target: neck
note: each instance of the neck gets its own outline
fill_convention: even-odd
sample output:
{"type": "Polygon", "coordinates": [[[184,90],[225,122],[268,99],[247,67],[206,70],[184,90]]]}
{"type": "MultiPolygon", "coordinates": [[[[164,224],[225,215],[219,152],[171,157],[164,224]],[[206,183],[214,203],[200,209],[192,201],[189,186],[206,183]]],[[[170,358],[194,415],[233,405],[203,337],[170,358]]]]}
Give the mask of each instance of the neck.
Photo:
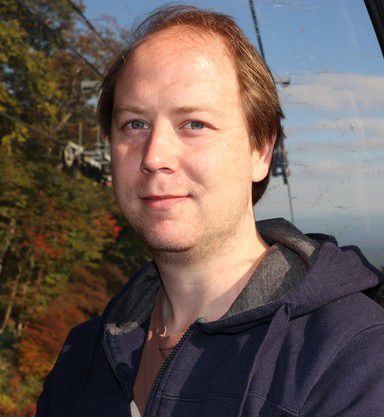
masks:
{"type": "Polygon", "coordinates": [[[203,317],[209,321],[217,320],[225,314],[242,290],[268,250],[268,246],[257,231],[253,217],[252,222],[238,228],[235,236],[220,246],[220,251],[209,257],[192,263],[175,263],[167,262],[163,259],[154,259],[159,270],[164,288],[163,313],[163,320],[169,333],[177,333],[184,330],[199,317],[203,317]]]}

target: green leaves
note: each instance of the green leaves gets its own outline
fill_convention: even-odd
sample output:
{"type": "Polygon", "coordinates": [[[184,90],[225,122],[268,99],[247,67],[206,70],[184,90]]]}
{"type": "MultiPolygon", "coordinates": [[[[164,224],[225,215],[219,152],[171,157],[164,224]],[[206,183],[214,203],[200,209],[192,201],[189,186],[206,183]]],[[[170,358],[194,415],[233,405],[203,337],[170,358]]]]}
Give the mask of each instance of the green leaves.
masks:
{"type": "Polygon", "coordinates": [[[0,415],[18,417],[32,416],[36,397],[41,390],[41,381],[52,366],[69,328],[90,316],[100,313],[110,297],[120,289],[128,275],[150,257],[143,244],[125,222],[117,207],[111,190],[83,176],[63,172],[59,166],[59,151],[57,143],[76,140],[79,123],[83,126],[83,145],[94,144],[96,137],[96,124],[93,92],[84,92],[81,87],[83,80],[97,81],[98,77],[93,68],[101,68],[110,52],[106,45],[118,44],[110,35],[117,33],[113,21],[103,32],[108,41],[104,43],[91,31],[80,29],[74,11],[65,0],[0,0],[0,393],[0,415]]]}

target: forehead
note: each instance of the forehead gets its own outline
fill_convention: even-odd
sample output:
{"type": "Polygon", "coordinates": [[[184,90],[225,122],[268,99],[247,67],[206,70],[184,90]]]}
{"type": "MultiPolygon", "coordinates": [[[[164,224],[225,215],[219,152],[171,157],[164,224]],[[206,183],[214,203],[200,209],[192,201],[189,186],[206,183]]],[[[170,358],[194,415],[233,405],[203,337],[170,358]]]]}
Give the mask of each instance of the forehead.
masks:
{"type": "Polygon", "coordinates": [[[135,54],[145,51],[153,51],[159,47],[174,49],[187,48],[191,48],[202,53],[207,52],[213,55],[213,59],[224,58],[230,58],[227,48],[222,38],[217,34],[200,28],[184,25],[179,26],[173,26],[161,30],[143,39],[135,49],[135,54]]]}
{"type": "Polygon", "coordinates": [[[117,82],[122,78],[138,81],[158,76],[179,79],[183,77],[184,81],[199,79],[207,81],[210,77],[218,82],[220,77],[228,84],[232,84],[237,90],[237,80],[236,71],[227,48],[220,36],[206,32],[197,32],[198,29],[185,26],[171,27],[149,36],[136,47],[129,57],[118,77],[117,82]]]}

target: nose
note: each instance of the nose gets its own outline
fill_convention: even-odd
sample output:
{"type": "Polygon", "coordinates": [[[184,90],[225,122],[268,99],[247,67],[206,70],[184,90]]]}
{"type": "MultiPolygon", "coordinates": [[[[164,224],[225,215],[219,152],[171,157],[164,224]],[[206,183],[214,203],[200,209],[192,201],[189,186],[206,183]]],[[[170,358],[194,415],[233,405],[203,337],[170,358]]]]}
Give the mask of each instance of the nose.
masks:
{"type": "Polygon", "coordinates": [[[177,171],[178,162],[177,153],[178,143],[177,136],[173,128],[173,127],[158,126],[153,128],[146,142],[143,153],[140,169],[144,174],[152,174],[158,172],[171,173],[177,171]]]}

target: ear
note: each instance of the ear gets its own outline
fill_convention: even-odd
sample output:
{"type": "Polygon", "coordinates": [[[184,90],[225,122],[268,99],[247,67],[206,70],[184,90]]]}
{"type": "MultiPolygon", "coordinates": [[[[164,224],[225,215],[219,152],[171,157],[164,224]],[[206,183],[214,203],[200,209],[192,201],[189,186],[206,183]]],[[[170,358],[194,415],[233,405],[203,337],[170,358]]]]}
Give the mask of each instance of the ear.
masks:
{"type": "Polygon", "coordinates": [[[263,180],[267,176],[270,165],[272,160],[273,152],[277,137],[277,134],[275,133],[273,138],[269,142],[265,144],[263,148],[259,150],[255,149],[252,152],[252,161],[253,171],[252,178],[253,182],[258,182],[263,180]]]}

